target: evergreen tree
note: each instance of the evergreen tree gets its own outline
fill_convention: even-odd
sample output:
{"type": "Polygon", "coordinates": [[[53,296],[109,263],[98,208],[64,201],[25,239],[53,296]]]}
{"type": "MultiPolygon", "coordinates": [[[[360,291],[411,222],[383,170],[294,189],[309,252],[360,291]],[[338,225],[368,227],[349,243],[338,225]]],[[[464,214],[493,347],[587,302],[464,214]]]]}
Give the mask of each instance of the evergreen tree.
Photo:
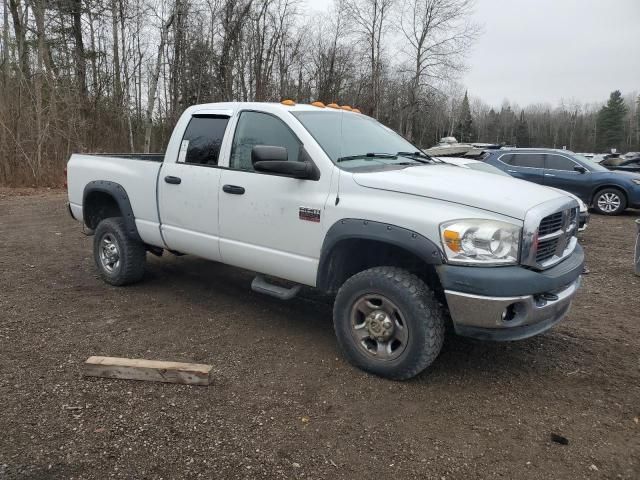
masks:
{"type": "Polygon", "coordinates": [[[612,92],[606,105],[602,107],[598,114],[597,123],[597,135],[599,148],[603,150],[608,150],[614,148],[621,150],[624,140],[624,119],[628,109],[624,102],[620,90],[612,92]]]}
{"type": "Polygon", "coordinates": [[[516,143],[518,147],[530,147],[530,139],[528,125],[524,115],[523,109],[521,112],[519,121],[516,128],[516,143]]]}
{"type": "Polygon", "coordinates": [[[465,94],[462,103],[460,113],[460,118],[456,130],[456,136],[459,142],[466,143],[473,141],[475,139],[475,135],[473,121],[471,114],[467,91],[465,94]]]}

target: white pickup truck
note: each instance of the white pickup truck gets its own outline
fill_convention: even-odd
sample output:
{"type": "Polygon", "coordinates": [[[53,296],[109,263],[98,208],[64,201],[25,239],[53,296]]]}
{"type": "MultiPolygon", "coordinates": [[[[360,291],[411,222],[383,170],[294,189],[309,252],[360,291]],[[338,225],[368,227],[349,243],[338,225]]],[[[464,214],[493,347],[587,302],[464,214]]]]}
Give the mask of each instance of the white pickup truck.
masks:
{"type": "Polygon", "coordinates": [[[334,326],[340,347],[354,366],[393,379],[409,379],[430,365],[441,351],[446,323],[451,322],[457,334],[483,339],[500,340],[523,339],[547,330],[564,317],[579,286],[585,256],[576,239],[578,203],[557,191],[524,181],[448,165],[430,157],[384,125],[347,107],[282,103],[220,103],[188,107],[176,126],[164,155],[73,155],[68,164],[69,213],[94,234],[94,260],[104,281],[117,286],[142,280],[146,253],[162,254],[164,250],[197,256],[254,271],[253,289],[288,300],[305,284],[335,295],[334,326]]]}

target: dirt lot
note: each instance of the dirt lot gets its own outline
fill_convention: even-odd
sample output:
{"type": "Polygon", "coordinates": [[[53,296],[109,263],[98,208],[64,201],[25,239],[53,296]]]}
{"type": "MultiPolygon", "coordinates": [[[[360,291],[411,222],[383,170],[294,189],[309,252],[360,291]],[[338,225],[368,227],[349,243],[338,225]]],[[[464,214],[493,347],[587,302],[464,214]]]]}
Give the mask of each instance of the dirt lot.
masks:
{"type": "Polygon", "coordinates": [[[91,256],[91,241],[66,214],[63,192],[0,191],[0,478],[436,478],[640,478],[640,278],[632,275],[633,221],[638,212],[613,219],[594,216],[583,240],[591,271],[568,319],[543,336],[515,343],[482,343],[451,336],[436,363],[416,379],[402,383],[383,380],[351,368],[340,356],[332,333],[330,304],[311,291],[287,304],[249,291],[251,274],[189,257],[150,257],[145,282],[129,288],[110,287],[97,278],[91,256]],[[212,363],[215,367],[215,384],[205,387],[81,378],[81,364],[91,354],[212,363]],[[551,433],[567,437],[568,446],[551,441],[551,433]]]}

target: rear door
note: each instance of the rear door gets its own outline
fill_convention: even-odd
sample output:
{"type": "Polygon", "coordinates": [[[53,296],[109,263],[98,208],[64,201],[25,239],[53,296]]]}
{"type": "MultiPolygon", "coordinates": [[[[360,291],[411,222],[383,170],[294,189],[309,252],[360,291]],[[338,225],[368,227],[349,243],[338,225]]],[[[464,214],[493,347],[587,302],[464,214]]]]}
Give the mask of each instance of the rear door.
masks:
{"type": "Polygon", "coordinates": [[[545,157],[544,182],[545,185],[573,193],[587,203],[589,202],[592,181],[590,172],[588,170],[584,173],[575,170],[575,167],[582,167],[582,165],[565,155],[553,153],[547,153],[545,157]]]}
{"type": "Polygon", "coordinates": [[[544,180],[543,174],[544,170],[544,155],[539,153],[511,152],[502,155],[497,159],[507,165],[507,171],[511,176],[536,183],[543,184],[544,180]]]}
{"type": "Polygon", "coordinates": [[[230,114],[225,112],[195,113],[186,127],[177,159],[165,159],[158,181],[158,200],[163,240],[169,249],[192,254],[212,260],[220,260],[219,237],[219,212],[218,207],[221,170],[218,166],[221,150],[230,114]]]}

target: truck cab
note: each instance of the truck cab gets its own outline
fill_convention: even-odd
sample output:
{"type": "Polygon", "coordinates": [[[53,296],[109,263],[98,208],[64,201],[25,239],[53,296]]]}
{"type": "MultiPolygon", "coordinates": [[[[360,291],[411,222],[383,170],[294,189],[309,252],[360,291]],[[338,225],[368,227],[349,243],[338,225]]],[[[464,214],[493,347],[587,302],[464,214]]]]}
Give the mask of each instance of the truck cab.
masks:
{"type": "Polygon", "coordinates": [[[294,296],[302,285],[315,287],[334,297],[334,325],[339,345],[351,363],[369,372],[395,379],[411,378],[431,364],[440,352],[446,323],[451,323],[458,334],[493,340],[513,340],[532,336],[552,327],[565,316],[580,283],[584,254],[577,242],[578,202],[558,191],[496,175],[448,165],[429,156],[390,129],[351,108],[319,104],[305,105],[286,103],[225,103],[198,105],[186,110],[176,125],[163,158],[128,155],[72,155],[68,165],[69,204],[72,216],[94,233],[94,258],[99,272],[107,283],[122,285],[142,280],[146,253],[177,252],[256,271],[253,289],[285,299],[294,296]]]}

